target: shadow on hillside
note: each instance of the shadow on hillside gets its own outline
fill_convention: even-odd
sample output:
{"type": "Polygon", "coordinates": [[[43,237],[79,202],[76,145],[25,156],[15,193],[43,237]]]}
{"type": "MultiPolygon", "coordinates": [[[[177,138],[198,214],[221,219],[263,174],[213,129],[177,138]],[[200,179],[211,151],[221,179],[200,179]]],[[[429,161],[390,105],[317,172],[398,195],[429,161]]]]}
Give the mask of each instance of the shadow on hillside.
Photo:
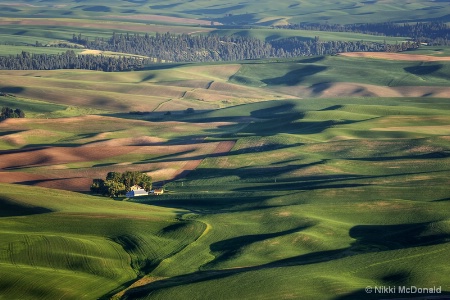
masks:
{"type": "MultiPolygon", "coordinates": [[[[153,282],[146,285],[128,290],[125,294],[125,299],[132,299],[145,296],[154,291],[183,285],[192,284],[225,278],[231,276],[248,272],[276,268],[306,265],[332,261],[340,258],[355,256],[360,254],[412,248],[422,246],[438,245],[448,242],[450,234],[423,235],[429,228],[432,223],[420,223],[393,225],[358,225],[350,229],[349,236],[357,240],[352,245],[346,248],[340,249],[320,251],[296,256],[260,265],[247,267],[217,270],[206,270],[178,276],[153,282]]],[[[245,236],[242,236],[212,244],[211,247],[219,251],[223,251],[224,255],[238,251],[245,243],[245,236]]],[[[253,242],[263,241],[264,237],[271,238],[275,235],[280,234],[288,234],[289,230],[279,233],[275,233],[257,236],[253,242]]],[[[361,291],[354,294],[339,298],[340,299],[355,299],[356,296],[362,296],[361,291]]],[[[396,278],[386,278],[386,281],[392,282],[396,278]]],[[[294,228],[291,233],[302,230],[298,228],[294,228]]]]}
{"type": "MultiPolygon", "coordinates": [[[[216,16],[218,17],[213,19],[215,20],[213,21],[225,24],[220,26],[220,29],[245,29],[241,26],[243,25],[249,25],[250,27],[246,27],[248,28],[252,28],[250,24],[253,24],[259,21],[259,17],[255,16],[257,15],[253,13],[244,13],[242,14],[224,14],[225,16],[224,17],[216,16]]],[[[236,34],[235,32],[234,35],[236,34]]]]}
{"type": "Polygon", "coordinates": [[[443,66],[442,64],[434,64],[432,65],[424,65],[409,67],[405,67],[404,70],[409,73],[420,76],[428,75],[440,70],[443,66]]]}
{"type": "Polygon", "coordinates": [[[439,202],[450,201],[450,197],[447,198],[439,199],[432,201],[435,202],[439,202]]]}
{"type": "MultiPolygon", "coordinates": [[[[204,180],[219,178],[225,178],[235,176],[240,181],[252,180],[253,179],[257,182],[267,183],[268,182],[273,182],[273,178],[279,177],[284,174],[296,171],[323,164],[325,162],[322,160],[304,164],[293,164],[282,166],[249,167],[244,167],[235,169],[219,168],[200,168],[195,170],[195,175],[192,176],[192,180],[198,178],[204,180]]],[[[334,176],[340,178],[355,177],[352,175],[329,175],[331,176],[326,178],[334,178],[334,176]]],[[[290,177],[289,180],[295,180],[294,178],[290,177]]]]}
{"type": "Polygon", "coordinates": [[[134,252],[140,248],[141,241],[138,240],[135,236],[128,234],[124,234],[111,238],[116,243],[120,244],[127,253],[134,252]]]}
{"type": "Polygon", "coordinates": [[[99,5],[95,6],[91,6],[82,8],[83,11],[94,12],[111,12],[111,8],[107,6],[99,5]]]}
{"type": "MultiPolygon", "coordinates": [[[[14,131],[0,131],[0,136],[4,136],[11,135],[22,132],[21,130],[16,130],[14,131]]],[[[0,153],[3,153],[1,152],[5,150],[0,150],[0,153]]]]}
{"type": "MultiPolygon", "coordinates": [[[[332,87],[332,84],[327,82],[322,82],[324,83],[320,83],[314,84],[310,87],[311,91],[312,94],[318,96],[316,95],[321,95],[322,93],[332,87]]],[[[326,110],[325,108],[324,110],[326,110]]]]}
{"type": "MultiPolygon", "coordinates": [[[[204,121],[205,119],[193,119],[192,116],[201,115],[201,114],[211,112],[211,110],[197,110],[192,114],[188,114],[184,111],[131,111],[127,113],[126,112],[112,113],[100,114],[103,116],[123,119],[132,120],[146,121],[155,122],[171,122],[175,121],[184,122],[190,122],[194,123],[203,121],[203,122],[213,122],[218,120],[213,119],[213,120],[204,121]]],[[[225,117],[221,120],[228,121],[238,119],[238,117],[225,117]]],[[[125,111],[128,109],[124,109],[125,111]]]]}
{"type": "MultiPolygon", "coordinates": [[[[269,181],[260,181],[257,183],[264,183],[264,185],[257,188],[260,191],[273,191],[296,190],[316,190],[325,189],[348,188],[362,186],[372,186],[377,185],[372,181],[379,179],[400,178],[404,176],[423,175],[429,175],[432,173],[444,173],[448,171],[436,171],[430,172],[424,171],[426,172],[403,173],[375,175],[357,175],[353,174],[343,175],[326,175],[306,176],[290,177],[285,179],[281,178],[276,180],[276,183],[273,182],[274,176],[268,177],[269,181]]],[[[236,192],[250,191],[248,187],[244,187],[242,188],[237,188],[232,190],[236,192]]],[[[442,199],[441,201],[446,201],[446,199],[442,199]]]]}
{"type": "Polygon", "coordinates": [[[243,248],[255,243],[263,241],[269,239],[280,237],[294,233],[304,230],[313,226],[313,224],[308,224],[294,228],[278,232],[263,234],[258,234],[241,236],[225,240],[211,244],[210,247],[211,252],[215,255],[215,259],[202,267],[208,269],[212,268],[216,265],[231,259],[237,255],[243,248]]]}
{"type": "MultiPolygon", "coordinates": [[[[321,61],[325,59],[325,56],[314,56],[316,57],[304,58],[306,59],[301,59],[298,61],[296,62],[301,63],[315,63],[321,61]]],[[[308,38],[309,41],[312,38],[308,38]]]]}
{"type": "Polygon", "coordinates": [[[31,206],[15,203],[7,199],[0,196],[0,217],[7,217],[24,216],[38,214],[42,214],[52,212],[52,210],[43,207],[31,206]]]}
{"type": "MultiPolygon", "coordinates": [[[[159,70],[163,70],[176,68],[182,66],[189,64],[187,63],[161,63],[159,64],[155,64],[145,65],[147,66],[134,70],[137,71],[142,71],[159,70]]],[[[126,72],[130,72],[132,71],[128,71],[126,72]]]]}
{"type": "Polygon", "coordinates": [[[222,157],[229,157],[237,155],[253,153],[259,153],[263,152],[290,148],[300,146],[304,144],[298,143],[289,145],[281,144],[273,144],[248,147],[235,150],[227,152],[206,154],[199,155],[187,157],[180,157],[181,155],[185,155],[196,151],[193,149],[161,156],[155,158],[147,159],[132,163],[135,164],[159,163],[168,162],[184,162],[189,161],[202,160],[207,158],[222,157]]]}
{"type": "MultiPolygon", "coordinates": [[[[168,9],[173,8],[182,4],[182,2],[180,2],[176,3],[163,5],[151,5],[150,8],[153,9],[157,10],[158,9],[168,9]]],[[[139,2],[143,4],[144,4],[149,0],[142,0],[138,1],[134,0],[129,0],[127,1],[134,2],[139,2]]]]}
{"type": "Polygon", "coordinates": [[[186,13],[189,13],[199,15],[205,14],[208,15],[223,15],[235,10],[238,10],[246,7],[245,5],[241,4],[237,5],[220,8],[204,8],[186,11],[186,13]]]}
{"type": "Polygon", "coordinates": [[[0,92],[3,93],[10,94],[8,93],[17,94],[21,93],[26,90],[25,89],[25,88],[17,86],[5,86],[0,88],[0,92]]]}
{"type": "MultiPolygon", "coordinates": [[[[208,113],[212,111],[197,111],[193,114],[187,114],[182,112],[171,115],[167,115],[163,112],[139,112],[127,114],[123,113],[115,114],[105,114],[108,116],[135,120],[165,122],[174,121],[193,123],[230,122],[234,124],[221,125],[216,128],[204,130],[209,137],[232,137],[239,134],[244,135],[269,136],[281,133],[302,134],[315,134],[320,133],[327,129],[337,125],[342,125],[358,123],[367,120],[328,120],[304,121],[305,113],[297,110],[293,102],[283,102],[266,108],[251,110],[247,116],[241,116],[237,117],[231,116],[225,116],[211,117],[208,113]]],[[[180,137],[178,140],[184,140],[201,137],[200,135],[180,137]]],[[[175,144],[171,141],[165,144],[175,144]]]]}
{"type": "Polygon", "coordinates": [[[266,79],[260,80],[264,83],[268,85],[281,85],[294,86],[299,84],[303,82],[307,77],[312,76],[324,71],[328,68],[323,66],[310,65],[306,65],[299,68],[286,73],[283,76],[266,79]]]}
{"type": "Polygon", "coordinates": [[[100,97],[94,99],[90,101],[90,105],[91,105],[99,109],[104,109],[102,108],[108,107],[108,109],[114,109],[119,111],[123,111],[129,109],[130,106],[125,104],[120,103],[120,102],[113,98],[104,97],[100,97]]]}
{"type": "Polygon", "coordinates": [[[365,157],[359,158],[348,158],[348,160],[361,161],[382,162],[395,160],[416,159],[437,159],[446,158],[450,157],[450,152],[446,151],[436,151],[434,152],[427,153],[412,155],[388,156],[365,157]]]}

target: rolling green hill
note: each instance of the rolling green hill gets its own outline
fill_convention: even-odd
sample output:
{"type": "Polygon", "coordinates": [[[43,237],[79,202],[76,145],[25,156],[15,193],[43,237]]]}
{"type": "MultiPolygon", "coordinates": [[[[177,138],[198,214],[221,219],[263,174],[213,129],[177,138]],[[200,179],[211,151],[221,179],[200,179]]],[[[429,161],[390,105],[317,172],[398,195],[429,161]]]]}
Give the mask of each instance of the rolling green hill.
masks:
{"type": "Polygon", "coordinates": [[[170,277],[125,292],[125,299],[162,299],[200,295],[202,299],[264,299],[283,298],[306,299],[379,299],[379,295],[367,295],[364,291],[365,286],[395,285],[442,286],[448,294],[449,278],[441,274],[447,274],[450,266],[446,262],[449,238],[448,168],[449,164],[447,132],[442,125],[449,122],[447,99],[431,99],[425,102],[421,99],[311,99],[296,101],[276,101],[235,107],[192,117],[192,121],[253,117],[255,121],[238,131],[227,135],[225,131],[217,138],[238,140],[228,155],[206,158],[199,167],[180,182],[173,182],[167,186],[172,193],[157,200],[138,201],[168,207],[189,208],[197,214],[196,220],[207,223],[209,230],[197,243],[174,256],[170,263],[160,265],[149,276],[170,277]],[[179,265],[176,269],[170,268],[171,264],[179,265]]]}
{"type": "MultiPolygon", "coordinates": [[[[18,298],[94,298],[106,295],[126,299],[146,299],[189,298],[196,294],[201,299],[269,299],[281,297],[303,299],[379,299],[378,295],[368,295],[363,291],[366,286],[396,285],[441,286],[448,295],[449,285],[447,256],[450,235],[448,198],[450,111],[447,99],[401,98],[303,99],[270,101],[236,106],[208,112],[178,116],[178,121],[194,131],[187,135],[156,131],[151,135],[169,138],[168,143],[196,145],[192,138],[203,123],[223,125],[201,132],[208,137],[202,144],[218,141],[236,141],[230,152],[212,155],[183,151],[170,155],[147,156],[146,163],[201,160],[201,164],[183,178],[166,184],[167,195],[135,199],[135,203],[110,200],[69,192],[16,185],[0,185],[2,212],[0,219],[2,272],[14,276],[1,276],[2,294],[18,298]]],[[[86,124],[71,131],[79,138],[89,132],[92,140],[95,127],[86,124]]],[[[138,125],[136,121],[118,121],[111,130],[124,130],[128,123],[138,125]]],[[[133,158],[124,156],[111,160],[116,163],[133,158]]],[[[105,122],[96,131],[104,130],[114,124],[105,122]]],[[[143,133],[135,127],[135,134],[143,133]]]]}
{"type": "MultiPolygon", "coordinates": [[[[181,18],[188,18],[214,21],[223,23],[252,24],[270,24],[289,21],[294,22],[315,22],[319,21],[333,23],[356,23],[397,21],[401,22],[408,21],[426,21],[431,19],[444,21],[448,21],[449,10],[442,1],[410,1],[406,4],[395,1],[375,1],[357,2],[348,0],[342,1],[323,1],[319,3],[315,1],[288,1],[277,3],[267,0],[242,2],[235,0],[224,3],[216,1],[181,1],[177,0],[163,1],[122,1],[118,0],[110,1],[106,4],[102,2],[92,2],[86,3],[73,0],[66,0],[60,1],[56,4],[52,1],[28,1],[20,0],[13,5],[3,4],[2,15],[7,16],[15,16],[34,15],[38,12],[41,17],[63,16],[68,17],[95,18],[100,14],[111,19],[118,16],[130,20],[136,19],[136,15],[145,19],[145,15],[162,15],[181,18]]],[[[185,20],[178,20],[178,22],[190,23],[185,20]]]]}
{"type": "MultiPolygon", "coordinates": [[[[35,101],[30,108],[30,116],[57,117],[103,112],[126,113],[133,111],[155,112],[180,111],[190,107],[200,110],[231,106],[250,102],[280,99],[318,97],[397,97],[412,96],[445,97],[448,93],[450,63],[445,61],[428,62],[416,61],[402,61],[334,56],[282,60],[250,61],[233,63],[187,64],[157,64],[142,71],[107,73],[81,70],[27,71],[0,71],[0,91],[24,98],[54,104],[53,112],[42,113],[49,108],[38,109],[35,101]]],[[[0,105],[11,105],[16,99],[9,97],[0,97],[0,105]]],[[[19,104],[28,109],[29,104],[19,104]]]]}
{"type": "MultiPolygon", "coordinates": [[[[422,47],[415,51],[369,57],[340,55],[211,63],[162,63],[127,72],[103,72],[83,70],[0,70],[0,105],[24,110],[26,118],[0,120],[0,299],[305,299],[343,300],[411,298],[410,294],[367,293],[365,287],[393,286],[440,287],[442,294],[417,294],[413,297],[450,296],[450,101],[449,47],[422,47]],[[131,199],[99,197],[89,194],[90,183],[112,171],[122,172],[130,170],[144,172],[153,177],[154,187],[164,186],[165,194],[131,199]]],[[[291,37],[310,39],[400,43],[406,39],[361,34],[278,29],[271,26],[303,22],[340,23],[450,21],[447,1],[310,1],[239,1],[123,0],[99,1],[69,0],[21,0],[0,3],[0,56],[25,52],[53,54],[63,52],[74,32],[90,38],[108,38],[114,32],[237,35],[271,41],[291,37]]],[[[93,52],[118,57],[120,53],[93,52]]],[[[79,47],[76,53],[93,53],[79,47]]]]}
{"type": "Polygon", "coordinates": [[[109,293],[148,272],[160,261],[179,251],[196,239],[204,229],[200,223],[195,221],[176,221],[176,215],[184,213],[180,210],[151,207],[87,196],[75,193],[36,188],[0,184],[0,202],[2,209],[0,216],[0,234],[2,238],[0,243],[1,279],[0,295],[13,299],[52,299],[56,298],[75,299],[94,299],[109,293]]]}

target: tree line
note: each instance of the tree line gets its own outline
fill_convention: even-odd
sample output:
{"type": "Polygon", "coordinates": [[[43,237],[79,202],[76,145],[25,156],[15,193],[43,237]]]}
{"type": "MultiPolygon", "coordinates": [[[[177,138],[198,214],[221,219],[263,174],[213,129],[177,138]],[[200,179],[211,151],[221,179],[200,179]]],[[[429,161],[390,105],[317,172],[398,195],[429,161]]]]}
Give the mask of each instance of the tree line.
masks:
{"type": "Polygon", "coordinates": [[[145,59],[139,58],[122,56],[118,57],[112,57],[100,55],[77,55],[73,50],[69,50],[60,54],[34,54],[23,51],[21,54],[5,56],[0,56],[0,69],[13,70],[43,70],[66,69],[82,69],[108,71],[120,71],[140,68],[145,65],[150,63],[150,61],[145,59]]]}
{"type": "Polygon", "coordinates": [[[117,172],[110,172],[107,174],[105,179],[94,179],[90,189],[93,193],[111,197],[115,197],[126,194],[126,192],[129,192],[133,186],[138,186],[146,191],[150,191],[152,187],[152,178],[149,176],[147,174],[135,171],[127,171],[123,173],[117,172]]]}
{"type": "Polygon", "coordinates": [[[254,59],[277,58],[293,58],[301,56],[330,55],[345,52],[360,52],[373,51],[380,52],[384,51],[393,52],[403,51],[419,47],[421,43],[410,41],[394,44],[380,43],[365,41],[323,41],[318,37],[307,39],[295,37],[280,39],[269,42],[250,37],[232,36],[204,35],[194,36],[186,34],[177,35],[168,33],[162,34],[158,33],[154,36],[147,34],[131,33],[121,34],[113,33],[110,38],[96,38],[92,40],[80,34],[73,36],[70,42],[83,46],[88,49],[126,53],[148,57],[142,58],[125,56],[115,57],[100,55],[78,55],[72,50],[56,55],[46,54],[32,54],[24,51],[20,54],[7,56],[0,56],[0,69],[21,70],[85,69],[89,70],[116,71],[139,69],[147,65],[157,62],[195,62],[234,61],[254,59]]]}
{"type": "Polygon", "coordinates": [[[450,45],[450,26],[443,22],[427,22],[405,23],[402,24],[389,22],[382,23],[349,24],[344,25],[338,24],[301,23],[297,24],[291,24],[283,26],[277,26],[277,28],[304,30],[324,31],[333,32],[349,32],[383,36],[404,37],[410,37],[414,42],[425,43],[432,45],[441,46],[450,45]]]}
{"type": "Polygon", "coordinates": [[[14,109],[9,107],[2,107],[1,110],[0,117],[0,121],[4,120],[8,118],[25,118],[25,114],[22,110],[18,108],[14,109]]]}
{"type": "Polygon", "coordinates": [[[232,36],[204,35],[193,36],[186,34],[176,35],[168,33],[163,34],[157,33],[154,37],[148,34],[142,35],[138,33],[119,34],[115,33],[109,39],[99,38],[92,40],[81,35],[73,35],[71,42],[81,44],[90,49],[128,53],[150,57],[159,62],[194,62],[217,61],[229,61],[271,58],[291,58],[300,56],[327,55],[352,51],[400,51],[418,47],[417,43],[409,42],[393,47],[384,43],[379,43],[364,41],[321,41],[319,37],[307,39],[296,37],[288,38],[267,42],[252,37],[232,36]]]}

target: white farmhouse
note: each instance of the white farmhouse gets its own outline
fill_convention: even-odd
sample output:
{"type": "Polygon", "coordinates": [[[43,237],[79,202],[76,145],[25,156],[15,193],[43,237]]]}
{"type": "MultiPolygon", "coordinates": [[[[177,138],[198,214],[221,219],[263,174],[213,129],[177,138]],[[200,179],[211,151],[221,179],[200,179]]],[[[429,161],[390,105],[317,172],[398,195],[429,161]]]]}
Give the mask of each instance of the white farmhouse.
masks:
{"type": "Polygon", "coordinates": [[[138,186],[133,186],[132,188],[131,186],[131,191],[127,192],[125,196],[129,198],[141,196],[147,196],[148,194],[149,193],[140,187],[138,186]]]}

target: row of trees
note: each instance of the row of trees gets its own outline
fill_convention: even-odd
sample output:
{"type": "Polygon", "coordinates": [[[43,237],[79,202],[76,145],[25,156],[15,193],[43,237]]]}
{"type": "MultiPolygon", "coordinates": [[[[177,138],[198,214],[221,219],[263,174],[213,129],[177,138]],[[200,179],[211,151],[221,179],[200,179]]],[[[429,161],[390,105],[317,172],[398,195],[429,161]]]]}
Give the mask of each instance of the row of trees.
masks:
{"type": "Polygon", "coordinates": [[[125,56],[117,57],[98,55],[78,55],[72,50],[57,55],[21,53],[21,54],[0,57],[0,69],[23,70],[81,69],[111,71],[119,71],[137,69],[155,62],[193,62],[216,61],[231,61],[253,59],[276,58],[290,58],[302,56],[325,55],[330,55],[338,53],[359,51],[396,52],[418,48],[421,42],[427,41],[423,36],[429,35],[429,39],[447,39],[449,30],[446,24],[438,23],[418,23],[414,25],[405,24],[401,25],[390,23],[341,25],[303,24],[290,25],[286,28],[322,30],[327,31],[340,31],[361,32],[374,34],[411,36],[414,40],[395,44],[379,43],[363,41],[322,41],[317,37],[309,39],[294,37],[275,40],[269,42],[250,37],[232,36],[204,35],[193,36],[186,34],[176,35],[168,33],[164,34],[157,33],[153,36],[135,33],[120,34],[114,33],[109,39],[97,38],[90,40],[80,34],[73,36],[71,42],[92,49],[141,55],[149,58],[129,57],[125,56]]]}
{"type": "Polygon", "coordinates": [[[0,121],[9,118],[25,118],[25,114],[22,110],[17,108],[15,109],[8,107],[2,107],[0,115],[0,121]]]}
{"type": "Polygon", "coordinates": [[[0,69],[13,70],[42,70],[65,69],[82,69],[108,71],[120,71],[140,68],[144,65],[149,64],[150,60],[139,58],[122,56],[117,58],[100,55],[77,55],[73,50],[69,50],[64,53],[55,55],[47,54],[33,54],[24,51],[20,54],[7,56],[0,56],[0,69]]]}
{"type": "Polygon", "coordinates": [[[277,49],[277,53],[288,54],[288,57],[306,56],[315,55],[331,55],[346,52],[399,52],[419,48],[420,43],[409,41],[395,44],[379,43],[363,41],[333,41],[321,42],[317,36],[314,40],[303,41],[303,38],[297,37],[293,37],[274,41],[270,44],[277,49]]]}
{"type": "Polygon", "coordinates": [[[234,36],[202,35],[194,36],[186,34],[176,35],[168,33],[163,34],[157,33],[154,37],[148,34],[142,35],[137,33],[131,34],[118,34],[114,33],[109,39],[97,38],[91,41],[87,38],[80,35],[74,35],[72,42],[81,44],[90,49],[128,53],[146,56],[154,58],[158,61],[185,62],[220,61],[227,61],[264,58],[274,56],[275,54],[269,44],[258,39],[247,37],[234,36]]]}
{"type": "Polygon", "coordinates": [[[407,37],[411,38],[413,41],[421,43],[427,43],[431,45],[450,45],[450,26],[443,22],[428,22],[406,23],[400,24],[398,23],[386,22],[384,23],[347,24],[346,25],[336,24],[303,23],[297,24],[291,24],[284,26],[278,26],[277,28],[323,31],[336,32],[350,32],[384,36],[407,37]]]}
{"type": "Polygon", "coordinates": [[[94,194],[100,194],[105,196],[116,197],[120,195],[123,195],[130,191],[133,186],[138,186],[146,190],[146,191],[150,191],[152,187],[152,178],[149,176],[147,174],[135,171],[127,171],[123,173],[117,172],[109,172],[106,177],[106,179],[94,179],[90,189],[94,194]]]}
{"type": "Polygon", "coordinates": [[[207,35],[194,36],[185,34],[179,35],[157,33],[155,36],[135,34],[115,34],[110,39],[97,38],[91,41],[81,35],[73,35],[72,42],[83,44],[86,48],[106,51],[123,52],[152,57],[158,61],[183,62],[222,61],[228,61],[269,58],[289,58],[301,56],[324,55],[353,51],[390,51],[415,48],[419,44],[411,42],[406,43],[397,47],[387,47],[386,43],[379,43],[359,41],[321,41],[319,37],[308,39],[293,37],[267,42],[252,37],[207,35]]]}

